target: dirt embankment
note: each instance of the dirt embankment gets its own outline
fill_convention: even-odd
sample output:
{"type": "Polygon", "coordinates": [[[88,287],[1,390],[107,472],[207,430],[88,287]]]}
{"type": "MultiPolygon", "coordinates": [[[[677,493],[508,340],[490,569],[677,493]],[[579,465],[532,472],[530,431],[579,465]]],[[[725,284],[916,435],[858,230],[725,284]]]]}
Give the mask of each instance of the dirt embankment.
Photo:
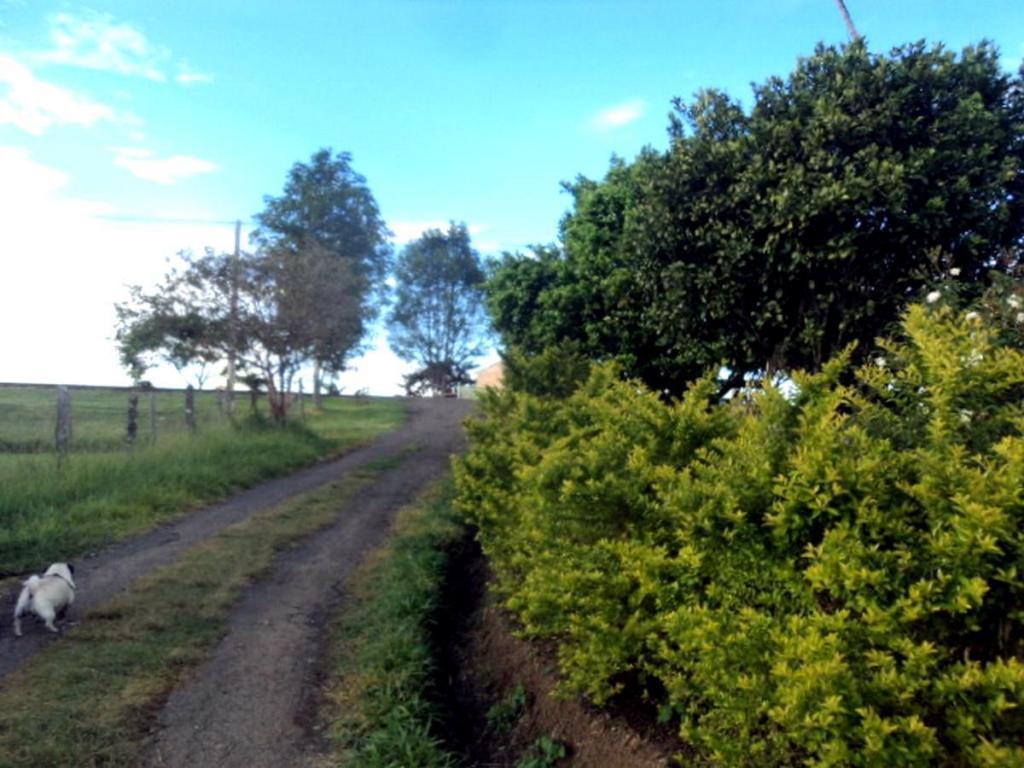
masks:
{"type": "Polygon", "coordinates": [[[553,647],[524,640],[514,635],[514,620],[488,596],[487,586],[491,581],[486,562],[471,534],[451,552],[444,613],[440,616],[437,644],[440,667],[438,686],[439,703],[445,715],[441,733],[450,749],[460,755],[467,766],[512,767],[545,735],[565,745],[568,756],[559,763],[580,768],[658,768],[677,764],[673,757],[688,752],[671,727],[657,724],[654,709],[635,697],[623,696],[606,709],[598,709],[580,700],[556,698],[554,691],[558,681],[553,647]]]}

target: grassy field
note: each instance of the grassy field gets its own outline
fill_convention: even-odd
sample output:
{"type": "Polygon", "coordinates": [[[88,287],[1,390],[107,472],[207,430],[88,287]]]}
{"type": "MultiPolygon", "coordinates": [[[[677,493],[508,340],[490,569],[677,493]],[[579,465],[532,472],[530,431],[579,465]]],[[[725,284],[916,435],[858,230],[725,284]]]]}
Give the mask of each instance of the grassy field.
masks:
{"type": "Polygon", "coordinates": [[[154,714],[162,700],[225,632],[225,618],[241,591],[270,568],[278,551],[333,522],[344,502],[393,462],[379,462],[356,473],[345,481],[314,491],[229,528],[190,550],[179,562],[153,572],[120,597],[87,615],[63,641],[47,648],[7,679],[0,692],[0,766],[137,766],[154,714]]]}
{"type": "MultiPolygon", "coordinates": [[[[341,451],[398,425],[405,416],[402,401],[394,399],[328,398],[321,412],[310,412],[305,422],[294,422],[281,429],[247,418],[236,428],[226,421],[201,426],[195,437],[184,431],[161,440],[154,446],[128,451],[74,453],[60,470],[52,454],[0,454],[0,576],[24,572],[57,559],[67,558],[115,539],[136,533],[197,505],[341,451]]],[[[107,428],[97,419],[94,435],[107,428]]]]}

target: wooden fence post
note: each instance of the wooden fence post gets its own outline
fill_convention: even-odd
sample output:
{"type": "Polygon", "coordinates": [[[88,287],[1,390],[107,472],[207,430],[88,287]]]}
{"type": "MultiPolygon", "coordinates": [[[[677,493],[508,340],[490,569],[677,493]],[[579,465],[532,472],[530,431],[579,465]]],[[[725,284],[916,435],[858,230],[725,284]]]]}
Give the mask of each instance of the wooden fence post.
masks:
{"type": "Polygon", "coordinates": [[[126,439],[129,446],[134,447],[137,435],[138,427],[138,394],[132,393],[129,398],[126,429],[126,439]]]}
{"type": "Polygon", "coordinates": [[[187,426],[190,432],[194,433],[196,430],[196,423],[194,401],[194,387],[190,384],[186,387],[185,398],[185,418],[187,426]]]}
{"type": "Polygon", "coordinates": [[[157,417],[155,396],[155,392],[149,392],[149,413],[150,435],[150,443],[155,445],[157,438],[157,417]]]}
{"type": "Polygon", "coordinates": [[[72,434],[72,420],[70,395],[66,386],[59,386],[57,392],[57,408],[55,434],[55,441],[58,458],[58,466],[62,465],[66,458],[69,451],[72,434]]]}

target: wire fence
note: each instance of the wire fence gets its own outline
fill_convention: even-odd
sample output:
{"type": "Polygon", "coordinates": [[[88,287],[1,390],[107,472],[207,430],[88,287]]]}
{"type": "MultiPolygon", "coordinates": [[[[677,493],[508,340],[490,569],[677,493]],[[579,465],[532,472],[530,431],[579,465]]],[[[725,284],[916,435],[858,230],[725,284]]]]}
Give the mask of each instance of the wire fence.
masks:
{"type": "MultiPolygon", "coordinates": [[[[0,384],[0,454],[22,454],[118,451],[141,445],[153,445],[173,436],[198,431],[230,422],[229,405],[225,393],[218,391],[136,389],[69,386],[0,384]]],[[[250,402],[250,393],[242,392],[235,395],[234,412],[246,415],[253,407],[266,409],[260,401],[250,402]]]]}

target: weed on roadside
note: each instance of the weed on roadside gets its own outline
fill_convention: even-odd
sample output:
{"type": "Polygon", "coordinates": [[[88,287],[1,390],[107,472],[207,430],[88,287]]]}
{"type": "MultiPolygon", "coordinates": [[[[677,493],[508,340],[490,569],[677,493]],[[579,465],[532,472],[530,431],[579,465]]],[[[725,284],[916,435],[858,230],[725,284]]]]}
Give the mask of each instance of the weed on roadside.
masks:
{"type": "Polygon", "coordinates": [[[325,724],[332,743],[332,761],[363,768],[383,768],[393,766],[416,766],[420,768],[449,768],[457,764],[431,730],[437,715],[429,696],[435,666],[430,626],[436,614],[446,561],[445,546],[463,534],[450,508],[451,488],[448,482],[416,504],[400,512],[390,544],[369,556],[354,586],[356,604],[347,610],[333,631],[332,645],[334,654],[326,696],[325,724]]]}
{"type": "Polygon", "coordinates": [[[556,768],[560,760],[567,756],[567,749],[565,745],[553,739],[545,733],[537,739],[531,747],[527,754],[516,763],[516,768],[556,768]]]}
{"type": "Polygon", "coordinates": [[[489,730],[500,736],[509,734],[512,730],[524,711],[528,702],[526,690],[522,683],[518,683],[504,698],[492,706],[485,715],[489,730]]]}

